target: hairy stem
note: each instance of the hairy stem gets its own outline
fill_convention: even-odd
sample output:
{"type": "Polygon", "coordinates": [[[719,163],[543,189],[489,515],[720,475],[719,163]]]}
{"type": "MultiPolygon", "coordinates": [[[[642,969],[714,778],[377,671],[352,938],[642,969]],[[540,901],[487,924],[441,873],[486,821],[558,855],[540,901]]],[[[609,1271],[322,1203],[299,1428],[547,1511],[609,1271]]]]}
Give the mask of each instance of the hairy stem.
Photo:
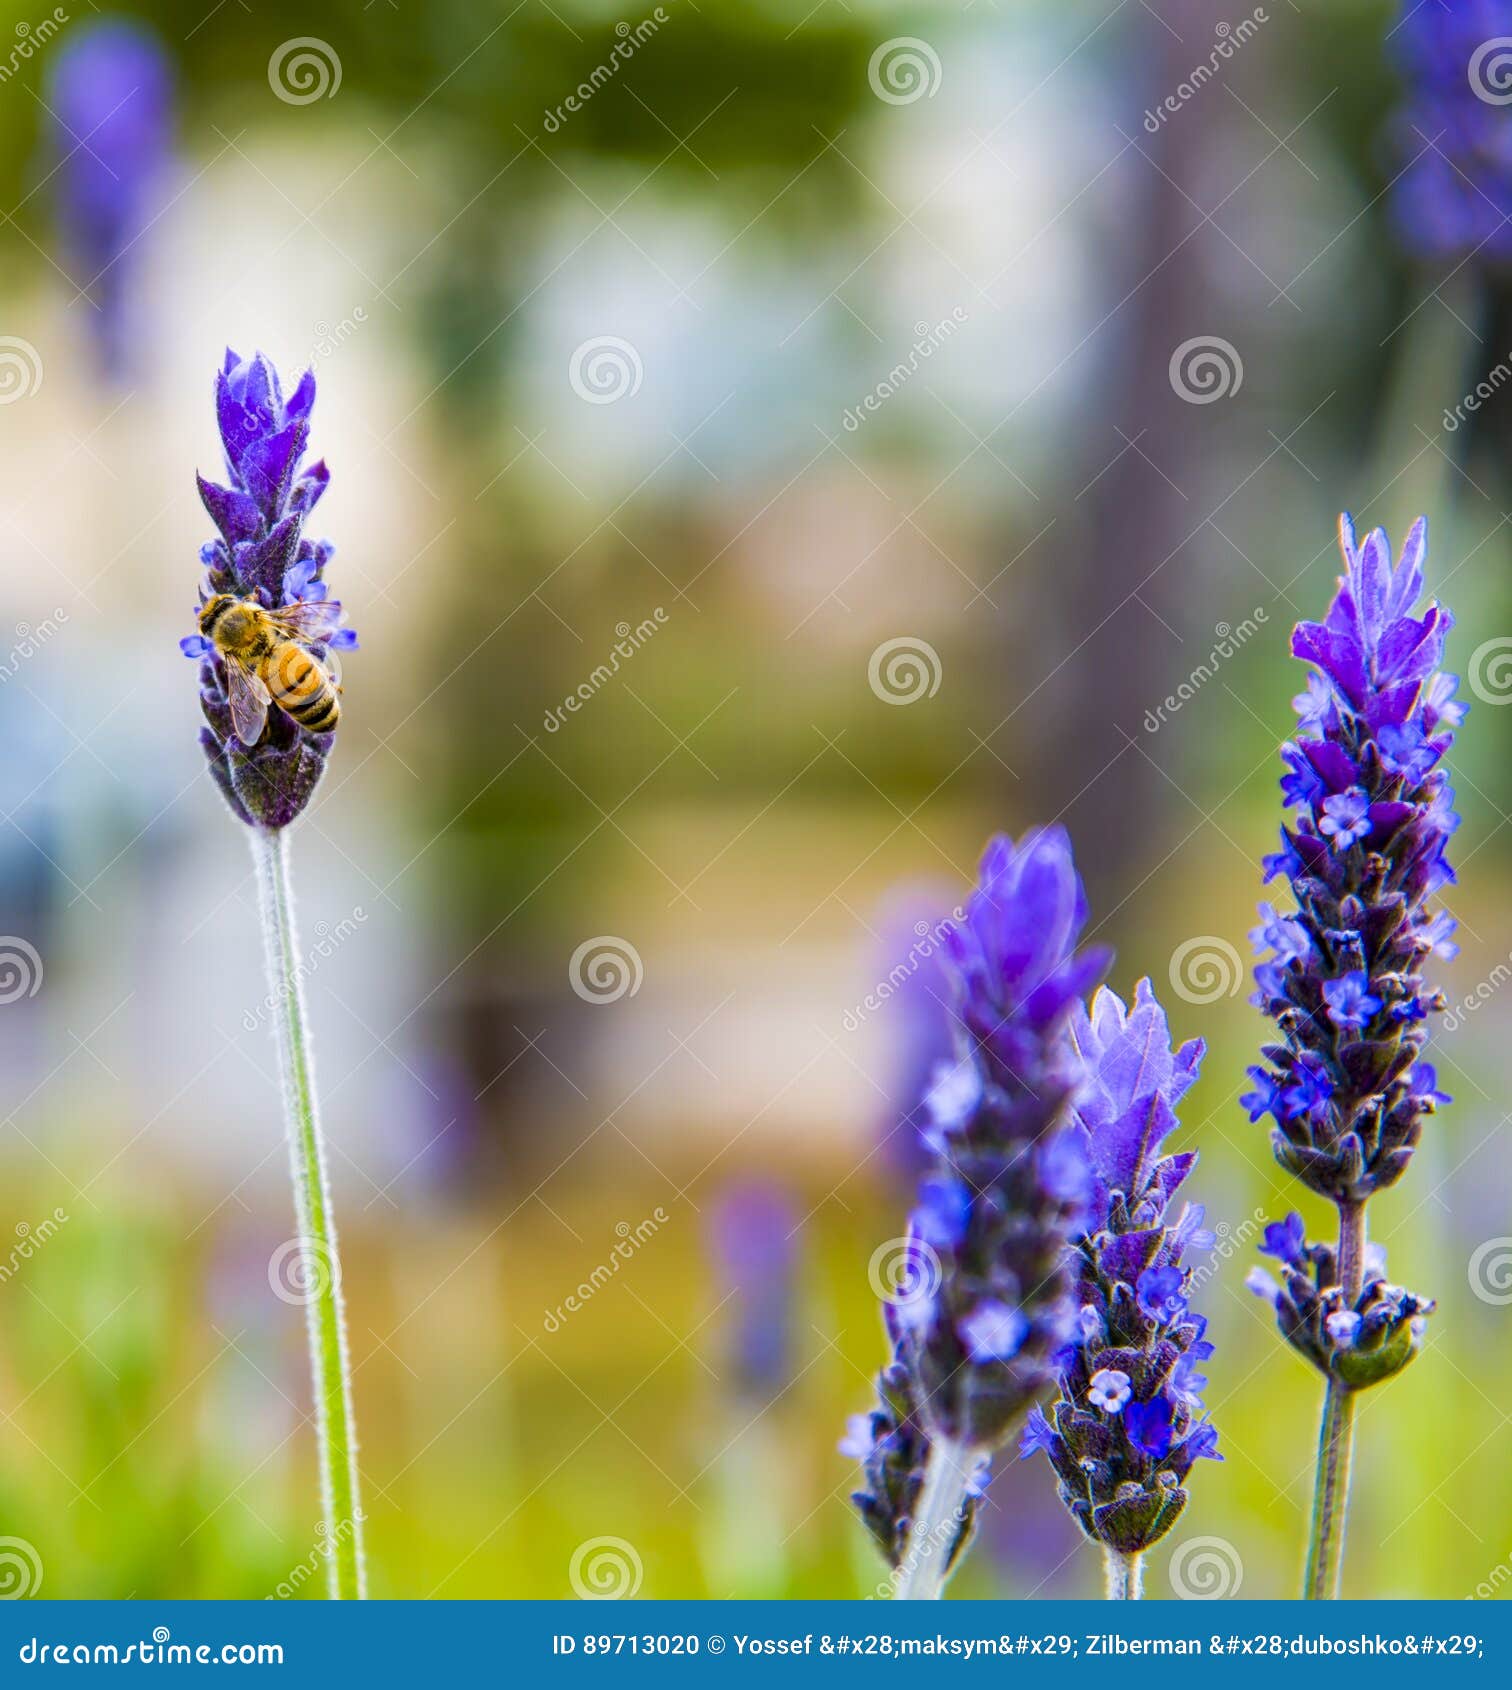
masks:
{"type": "Polygon", "coordinates": [[[1143,1553],[1126,1554],[1104,1547],[1105,1595],[1107,1600],[1137,1600],[1143,1596],[1143,1553]]]}
{"type": "Polygon", "coordinates": [[[967,1449],[944,1438],[931,1438],[922,1486],[905,1554],[894,1576],[894,1600],[928,1600],[941,1598],[948,1573],[946,1564],[957,1530],[974,1461],[967,1449]]]}
{"type": "MultiPolygon", "coordinates": [[[[1316,1486],[1303,1594],[1308,1599],[1337,1599],[1340,1592],[1355,1418],[1355,1393],[1337,1378],[1329,1379],[1320,1429],[1316,1486]]],[[[1363,1282],[1363,1262],[1366,1233],[1364,1205],[1360,1203],[1341,1203],[1338,1273],[1348,1307],[1358,1298],[1363,1282]]]]}
{"type": "Polygon", "coordinates": [[[356,1441],[338,1251],[317,1108],[285,834],[284,830],[252,829],[252,848],[257,870],[270,995],[275,1011],[281,1083],[289,1148],[299,1249],[297,1284],[305,1307],[315,1403],[328,1593],[331,1598],[360,1598],[366,1594],[356,1441]]]}

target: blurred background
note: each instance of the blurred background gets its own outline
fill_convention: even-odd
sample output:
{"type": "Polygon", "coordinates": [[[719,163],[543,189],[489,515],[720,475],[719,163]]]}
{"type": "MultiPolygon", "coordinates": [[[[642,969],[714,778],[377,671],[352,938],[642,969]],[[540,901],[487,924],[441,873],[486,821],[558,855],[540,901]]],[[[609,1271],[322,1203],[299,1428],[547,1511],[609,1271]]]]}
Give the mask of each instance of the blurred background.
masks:
{"type": "MultiPolygon", "coordinates": [[[[1220,1538],[1239,1595],[1292,1594],[1306,1525],[1318,1390],[1243,1287],[1263,1222],[1297,1201],[1236,1101],[1263,1030],[1246,983],[1259,865],[1279,826],[1276,752],[1302,681],[1286,636],[1332,592],[1337,510],[1400,534],[1421,509],[1472,712],[1457,752],[1461,940],[1437,1062],[1455,1106],[1435,1119],[1407,1181],[1371,1209],[1397,1278],[1441,1300],[1426,1356],[1363,1409],[1348,1593],[1461,1597],[1511,1580],[1508,1089],[1512,1058],[1508,797],[1507,309],[1491,252],[1410,239],[1396,185],[1423,141],[1402,133],[1398,7],[984,0],[959,11],[857,0],[543,0],[57,7],[0,3],[0,1532],[34,1548],[42,1597],[315,1594],[321,1546],[301,1318],[276,1270],[292,1226],[248,853],[202,767],[189,633],[206,520],[192,476],[219,473],[210,380],[227,344],[318,375],[313,447],[333,471],[314,529],[337,543],[332,578],[358,629],[335,760],[294,848],[343,1247],[375,1595],[858,1596],[884,1574],[846,1500],[855,1473],[835,1447],[883,1357],[874,1253],[900,1233],[917,1156],[913,1111],[944,1034],[930,926],[965,894],[986,835],[1059,818],[1071,831],[1122,991],[1145,973],[1210,1056],[1183,1122],[1217,1244],[1201,1297],[1217,1338],[1209,1400],[1228,1459],[1195,1475],[1190,1509],[1151,1567],[1152,1595],[1188,1539],[1220,1538]]],[[[1092,1595],[1100,1581],[1039,1464],[1002,1463],[960,1595],[1092,1595]]]]}

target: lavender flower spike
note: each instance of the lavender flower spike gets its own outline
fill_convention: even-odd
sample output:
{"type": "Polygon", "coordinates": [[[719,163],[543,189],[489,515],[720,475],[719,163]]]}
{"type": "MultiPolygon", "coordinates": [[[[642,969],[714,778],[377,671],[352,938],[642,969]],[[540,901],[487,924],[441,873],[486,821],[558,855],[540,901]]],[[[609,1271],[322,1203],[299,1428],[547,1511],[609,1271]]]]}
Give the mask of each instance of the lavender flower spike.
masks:
{"type": "Polygon", "coordinates": [[[200,496],[221,534],[200,552],[207,573],[201,589],[201,633],[181,640],[181,650],[200,664],[201,739],[212,773],[236,818],[247,825],[256,873],[293,1187],[299,1284],[304,1287],[322,1509],[318,1528],[333,1546],[327,1558],[327,1589],[332,1598],[355,1599],[366,1593],[356,1430],[340,1266],[312,1058],[290,868],[289,826],[309,801],[334,735],[309,732],[273,700],[277,697],[308,720],[335,722],[335,699],[315,666],[330,647],[354,645],[351,631],[337,628],[341,605],[328,599],[322,574],[332,548],[302,538],[303,521],[329,479],[323,463],[301,468],[315,393],[314,375],[307,371],[286,401],[271,363],[260,354],[245,362],[228,350],[216,383],[217,414],[231,486],[199,480],[200,496]],[[268,612],[284,612],[280,626],[269,622],[268,612]]]}
{"type": "Polygon", "coordinates": [[[1193,1039],[1173,1053],[1166,1017],[1147,979],[1139,982],[1132,1008],[1106,987],[1074,1015],[1070,1038],[1088,1073],[1074,1110],[1093,1175],[1092,1199],[1076,1251],[1078,1326],[1062,1357],[1059,1398],[1047,1416],[1034,1409],[1020,1445],[1021,1458],[1043,1449],[1057,1474],[1062,1499],[1085,1534],[1105,1550],[1109,1596],[1138,1597],[1142,1554],[1171,1530],[1186,1503],[1185,1481],[1198,1458],[1220,1459],[1214,1427],[1203,1417],[1201,1365],[1212,1352],[1204,1318],[1190,1307],[1194,1276],[1183,1256],[1212,1243],[1200,1206],[1185,1204],[1173,1218],[1170,1205],[1198,1159],[1194,1153],[1162,1154],[1162,1143],[1177,1123],[1175,1107],[1196,1079],[1204,1045],[1193,1039]]]}
{"type": "MultiPolygon", "coordinates": [[[[334,549],[329,542],[304,538],[303,523],[326,489],[330,477],[323,460],[303,466],[316,390],[313,371],[306,371],[286,400],[273,363],[260,353],[245,361],[228,349],[215,389],[218,426],[224,448],[229,487],[197,477],[201,500],[220,534],[200,550],[204,570],[199,606],[220,593],[255,600],[268,611],[300,603],[326,603],[329,594],[323,575],[334,549]]],[[[212,775],[237,818],[253,827],[285,828],[305,809],[324,769],[335,735],[308,731],[275,704],[268,712],[266,729],[255,745],[243,745],[234,732],[224,661],[201,633],[179,642],[185,655],[200,661],[200,700],[206,723],[199,735],[212,775]]],[[[356,647],[354,631],[343,628],[308,649],[322,662],[329,650],[356,647]]]]}
{"type": "Polygon", "coordinates": [[[1299,813],[1266,866],[1266,879],[1285,875],[1298,907],[1286,915],[1262,904],[1255,1001],[1276,1023],[1280,1039],[1265,1047],[1244,1104],[1253,1119],[1272,1117],[1272,1144],[1280,1164],[1340,1211],[1338,1247],[1307,1244],[1297,1216],[1269,1230],[1266,1248],[1288,1269],[1284,1287],[1259,1274],[1251,1284],[1274,1305],[1282,1334],[1328,1381],[1307,1595],[1338,1593],[1355,1392],[1399,1372],[1420,1348],[1431,1302],[1387,1285],[1367,1262],[1365,1205],[1404,1175],[1427,1118],[1444,1102],[1432,1067],[1421,1060],[1429,1015],[1445,1007],[1442,994],[1426,986],[1421,970],[1430,954],[1453,956],[1453,922],[1432,900],[1454,877],[1445,851],[1458,822],[1442,762],[1465,709],[1453,700],[1457,681],[1438,670],[1452,617],[1434,601],[1419,614],[1427,523],[1415,524],[1394,567],[1381,529],[1359,542],[1347,513],[1339,525],[1345,571],[1324,622],[1298,624],[1291,650],[1316,670],[1308,692],[1297,700],[1303,732],[1282,750],[1284,804],[1299,813]]]}
{"type": "Polygon", "coordinates": [[[937,1596],[964,1548],[990,1456],[1012,1437],[1029,1409],[1055,1380],[1055,1358],[1075,1328],[1068,1242],[1092,1190],[1081,1138],[1068,1122],[1079,1073],[1064,1034],[1074,1007],[1107,967],[1105,950],[1074,951],[1087,911],[1065,832],[1049,829],[1028,834],[1017,846],[1001,835],[989,844],[963,920],[943,930],[954,986],[956,1061],[940,1066],[928,1099],[930,1157],[909,1224],[899,1288],[885,1311],[894,1357],[879,1381],[880,1408],[854,1429],[846,1447],[862,1459],[867,1485],[854,1500],[895,1570],[898,1597],[937,1596]]]}

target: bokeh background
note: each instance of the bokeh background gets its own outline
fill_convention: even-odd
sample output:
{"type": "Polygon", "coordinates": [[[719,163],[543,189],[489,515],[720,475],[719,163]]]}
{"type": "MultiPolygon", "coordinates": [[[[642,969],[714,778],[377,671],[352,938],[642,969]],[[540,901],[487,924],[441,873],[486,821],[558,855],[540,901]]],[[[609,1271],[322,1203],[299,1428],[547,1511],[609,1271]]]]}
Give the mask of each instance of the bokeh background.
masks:
{"type": "MultiPolygon", "coordinates": [[[[939,978],[918,934],[964,894],[986,835],[1059,818],[1071,830],[1122,990],[1145,972],[1210,1056],[1183,1123],[1218,1244],[1201,1297],[1217,1336],[1209,1398],[1228,1459],[1195,1475],[1191,1507],[1150,1571],[1163,1596],[1172,1554],[1205,1537],[1241,1596],[1290,1594],[1306,1522],[1318,1391],[1243,1287],[1262,1223],[1295,1201],[1236,1101],[1262,1030],[1245,982],[1259,871],[1279,821],[1276,750],[1301,680],[1286,633],[1331,593],[1337,510],[1392,529],[1430,512],[1432,584],[1458,614],[1450,657],[1477,678],[1458,759],[1461,955],[1444,976],[1461,1009],[1437,1043],[1441,1084],[1457,1098],[1371,1221],[1401,1280],[1440,1297],[1427,1354],[1364,1406],[1346,1587],[1352,1594],[1466,1596],[1510,1580],[1509,1114],[1508,629],[1507,397],[1452,413],[1512,342],[1494,268],[1411,256],[1393,226],[1396,7],[990,0],[959,8],[803,0],[151,4],[114,11],[125,71],[82,58],[105,13],[0,0],[0,1295],[0,1536],[31,1547],[44,1597],[314,1594],[320,1542],[300,1310],[279,1296],[276,1263],[292,1228],[247,849],[202,769],[188,633],[206,521],[192,475],[218,472],[210,378],[227,344],[319,375],[313,444],[334,475],[315,527],[338,544],[333,579],[360,633],[334,765],[295,842],[308,975],[344,1249],[375,1595],[564,1596],[591,1580],[653,1596],[856,1596],[883,1575],[846,1500],[854,1474],[835,1446],[884,1355],[872,1258],[903,1229],[920,1083],[939,1041],[939,978]]],[[[1042,1464],[1003,1463],[960,1594],[1047,1598],[1098,1588],[1042,1464]]]]}

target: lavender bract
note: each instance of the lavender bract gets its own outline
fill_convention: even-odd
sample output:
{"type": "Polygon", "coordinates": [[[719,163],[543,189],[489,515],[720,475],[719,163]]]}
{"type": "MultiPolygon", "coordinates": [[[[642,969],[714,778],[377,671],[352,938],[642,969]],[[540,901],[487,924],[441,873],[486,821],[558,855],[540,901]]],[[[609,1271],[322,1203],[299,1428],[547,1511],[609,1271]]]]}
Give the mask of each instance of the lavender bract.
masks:
{"type": "Polygon", "coordinates": [[[1454,0],[1448,4],[1407,0],[1391,41],[1406,85],[1404,105],[1396,120],[1396,144],[1403,165],[1393,188],[1395,220],[1405,244],[1423,257],[1438,258],[1467,254],[1495,260],[1512,256],[1512,125],[1507,122],[1506,99],[1512,88],[1512,0],[1454,0]]]}
{"type": "Polygon", "coordinates": [[[127,375],[131,343],[128,302],[132,274],[170,156],[173,121],[173,78],[167,57],[156,35],[141,24],[113,18],[71,32],[51,62],[48,89],[60,224],[73,262],[84,272],[77,285],[96,308],[91,314],[102,362],[111,376],[127,375]]]}
{"type": "Polygon", "coordinates": [[[1220,1459],[1215,1428],[1203,1417],[1201,1365],[1214,1348],[1204,1337],[1207,1322],[1189,1306],[1194,1274],[1184,1260],[1186,1250],[1211,1244],[1200,1207],[1186,1204],[1173,1220],[1169,1206],[1198,1159],[1192,1151],[1163,1156],[1160,1146],[1177,1123],[1175,1107],[1196,1079],[1204,1045],[1193,1039],[1173,1053],[1167,1019],[1147,980],[1140,980],[1132,1008],[1106,987],[1072,1018],[1071,1039],[1088,1075],[1074,1109],[1094,1178],[1085,1227],[1076,1243],[1077,1333],[1061,1358],[1060,1394],[1047,1417],[1035,1408],[1021,1440],[1021,1458],[1043,1449],[1057,1475],[1062,1499],[1087,1537],[1121,1556],[1137,1556],[1169,1532],[1187,1502],[1184,1483],[1197,1458],[1220,1459]]]}
{"type": "MultiPolygon", "coordinates": [[[[230,487],[197,477],[200,497],[221,535],[200,550],[205,570],[199,604],[220,593],[255,599],[266,609],[327,598],[324,570],[334,550],[329,542],[304,538],[303,523],[326,489],[330,476],[323,460],[303,466],[315,396],[314,372],[307,370],[286,400],[273,363],[260,353],[245,361],[229,349],[216,380],[217,416],[230,487]]],[[[269,708],[266,730],[255,746],[243,746],[233,731],[223,661],[201,634],[180,640],[184,655],[200,660],[200,703],[207,725],[199,733],[212,775],[237,818],[250,825],[276,829],[288,826],[306,807],[325,766],[335,735],[309,733],[276,705],[269,708]]],[[[326,645],[309,648],[321,659],[328,649],[353,649],[357,640],[351,629],[340,629],[326,645]]]]}
{"type": "MultiPolygon", "coordinates": [[[[862,1449],[869,1488],[855,1497],[863,1516],[895,1566],[909,1543],[932,1446],[951,1449],[950,1473],[961,1508],[940,1515],[947,1535],[970,1517],[986,1457],[1006,1442],[1054,1377],[1054,1360],[1074,1325],[1068,1239],[1089,1197],[1090,1177],[1079,1137],[1067,1123],[1078,1074],[1064,1035],[1074,1006],[1108,966],[1105,950],[1075,951],[1087,911],[1065,832],[1049,828],[1014,843],[1001,835],[990,842],[962,921],[944,928],[944,942],[954,978],[957,1060],[940,1068],[928,1098],[930,1164],[909,1223],[902,1288],[886,1309],[894,1358],[878,1384],[882,1405],[850,1450],[862,1449]]],[[[960,1551],[959,1533],[948,1545],[945,1570],[960,1551]]]]}

